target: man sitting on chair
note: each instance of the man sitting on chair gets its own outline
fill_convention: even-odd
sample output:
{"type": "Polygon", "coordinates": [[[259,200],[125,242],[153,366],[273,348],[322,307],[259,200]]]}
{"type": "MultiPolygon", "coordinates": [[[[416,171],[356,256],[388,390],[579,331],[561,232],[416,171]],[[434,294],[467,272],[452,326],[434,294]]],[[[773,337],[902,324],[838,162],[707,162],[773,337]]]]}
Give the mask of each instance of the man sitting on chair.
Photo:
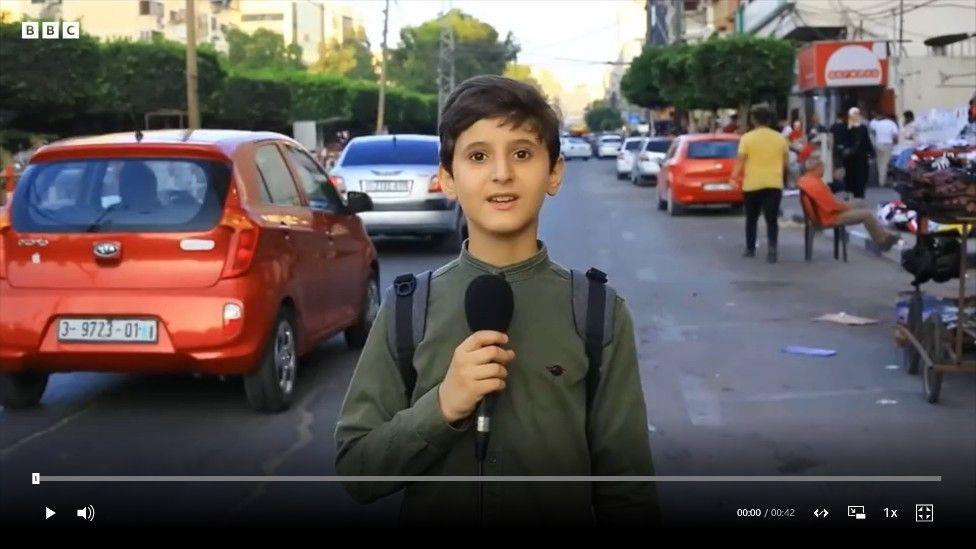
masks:
{"type": "Polygon", "coordinates": [[[805,172],[798,182],[798,186],[803,193],[810,197],[820,219],[825,226],[850,225],[863,224],[877,246],[883,251],[888,251],[900,240],[898,235],[885,231],[880,222],[868,208],[860,201],[842,202],[837,200],[829,187],[823,180],[823,163],[817,155],[812,155],[805,163],[805,172]]]}

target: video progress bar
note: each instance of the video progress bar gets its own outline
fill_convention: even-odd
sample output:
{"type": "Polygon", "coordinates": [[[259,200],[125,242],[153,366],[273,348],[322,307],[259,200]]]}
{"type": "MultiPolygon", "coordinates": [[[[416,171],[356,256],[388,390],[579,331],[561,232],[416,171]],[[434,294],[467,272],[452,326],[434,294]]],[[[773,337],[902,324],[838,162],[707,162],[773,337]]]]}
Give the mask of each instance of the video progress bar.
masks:
{"type": "Polygon", "coordinates": [[[246,483],[251,482],[324,482],[328,483],[339,482],[676,482],[685,483],[708,482],[914,482],[942,482],[942,476],[882,476],[830,475],[819,476],[809,475],[750,476],[669,476],[665,475],[645,476],[346,476],[330,475],[318,476],[299,475],[205,476],[75,476],[41,475],[34,473],[32,477],[32,485],[44,482],[199,482],[203,483],[226,482],[246,483]]]}

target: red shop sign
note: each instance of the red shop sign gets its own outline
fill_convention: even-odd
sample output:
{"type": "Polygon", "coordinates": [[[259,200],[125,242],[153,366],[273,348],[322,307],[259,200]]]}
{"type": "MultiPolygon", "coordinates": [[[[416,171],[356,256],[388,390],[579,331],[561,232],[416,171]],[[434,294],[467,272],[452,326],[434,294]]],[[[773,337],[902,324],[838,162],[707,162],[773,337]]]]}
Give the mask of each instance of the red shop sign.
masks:
{"type": "Polygon", "coordinates": [[[812,43],[800,50],[797,55],[799,69],[797,85],[801,91],[820,88],[852,87],[863,86],[883,86],[887,84],[888,76],[888,68],[887,45],[883,42],[866,42],[833,41],[812,43]]]}

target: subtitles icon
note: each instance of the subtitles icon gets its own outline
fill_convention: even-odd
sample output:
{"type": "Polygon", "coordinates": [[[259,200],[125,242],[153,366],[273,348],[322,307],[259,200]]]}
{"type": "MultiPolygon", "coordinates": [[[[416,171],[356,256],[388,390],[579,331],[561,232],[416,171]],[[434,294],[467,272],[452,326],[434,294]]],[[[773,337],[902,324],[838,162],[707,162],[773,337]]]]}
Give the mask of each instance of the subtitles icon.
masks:
{"type": "Polygon", "coordinates": [[[916,522],[931,523],[934,521],[934,504],[916,504],[916,522]]]}
{"type": "Polygon", "coordinates": [[[851,505],[853,506],[848,506],[848,517],[853,517],[857,520],[862,520],[866,519],[866,514],[864,505],[855,506],[851,505]]]}

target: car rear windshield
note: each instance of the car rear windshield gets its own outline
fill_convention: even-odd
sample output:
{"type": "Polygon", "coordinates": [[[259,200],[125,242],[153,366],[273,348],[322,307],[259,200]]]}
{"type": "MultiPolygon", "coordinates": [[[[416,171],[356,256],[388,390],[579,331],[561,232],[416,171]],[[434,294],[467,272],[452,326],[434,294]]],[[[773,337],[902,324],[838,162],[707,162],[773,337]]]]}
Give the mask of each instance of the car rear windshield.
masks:
{"type": "Polygon", "coordinates": [[[341,164],[343,166],[396,165],[426,165],[435,166],[439,164],[438,148],[440,144],[436,141],[401,139],[390,139],[388,140],[373,140],[350,143],[341,164]]]}
{"type": "Polygon", "coordinates": [[[212,229],[220,220],[230,181],[230,166],[217,162],[181,159],[100,159],[42,163],[29,166],[16,190],[12,206],[12,226],[19,232],[193,232],[212,229]]]}
{"type": "Polygon", "coordinates": [[[670,147],[671,141],[665,140],[652,140],[647,142],[644,150],[649,152],[666,153],[669,147],[670,147]]]}
{"type": "Polygon", "coordinates": [[[637,140],[638,141],[630,141],[626,142],[625,146],[625,150],[630,151],[635,151],[639,150],[641,145],[641,141],[637,140]]]}
{"type": "Polygon", "coordinates": [[[600,138],[600,141],[604,143],[612,142],[619,143],[621,140],[621,138],[616,136],[605,136],[600,138]]]}
{"type": "Polygon", "coordinates": [[[697,141],[689,144],[688,153],[688,158],[693,159],[716,159],[735,158],[737,154],[738,146],[737,141],[697,141]]]}

